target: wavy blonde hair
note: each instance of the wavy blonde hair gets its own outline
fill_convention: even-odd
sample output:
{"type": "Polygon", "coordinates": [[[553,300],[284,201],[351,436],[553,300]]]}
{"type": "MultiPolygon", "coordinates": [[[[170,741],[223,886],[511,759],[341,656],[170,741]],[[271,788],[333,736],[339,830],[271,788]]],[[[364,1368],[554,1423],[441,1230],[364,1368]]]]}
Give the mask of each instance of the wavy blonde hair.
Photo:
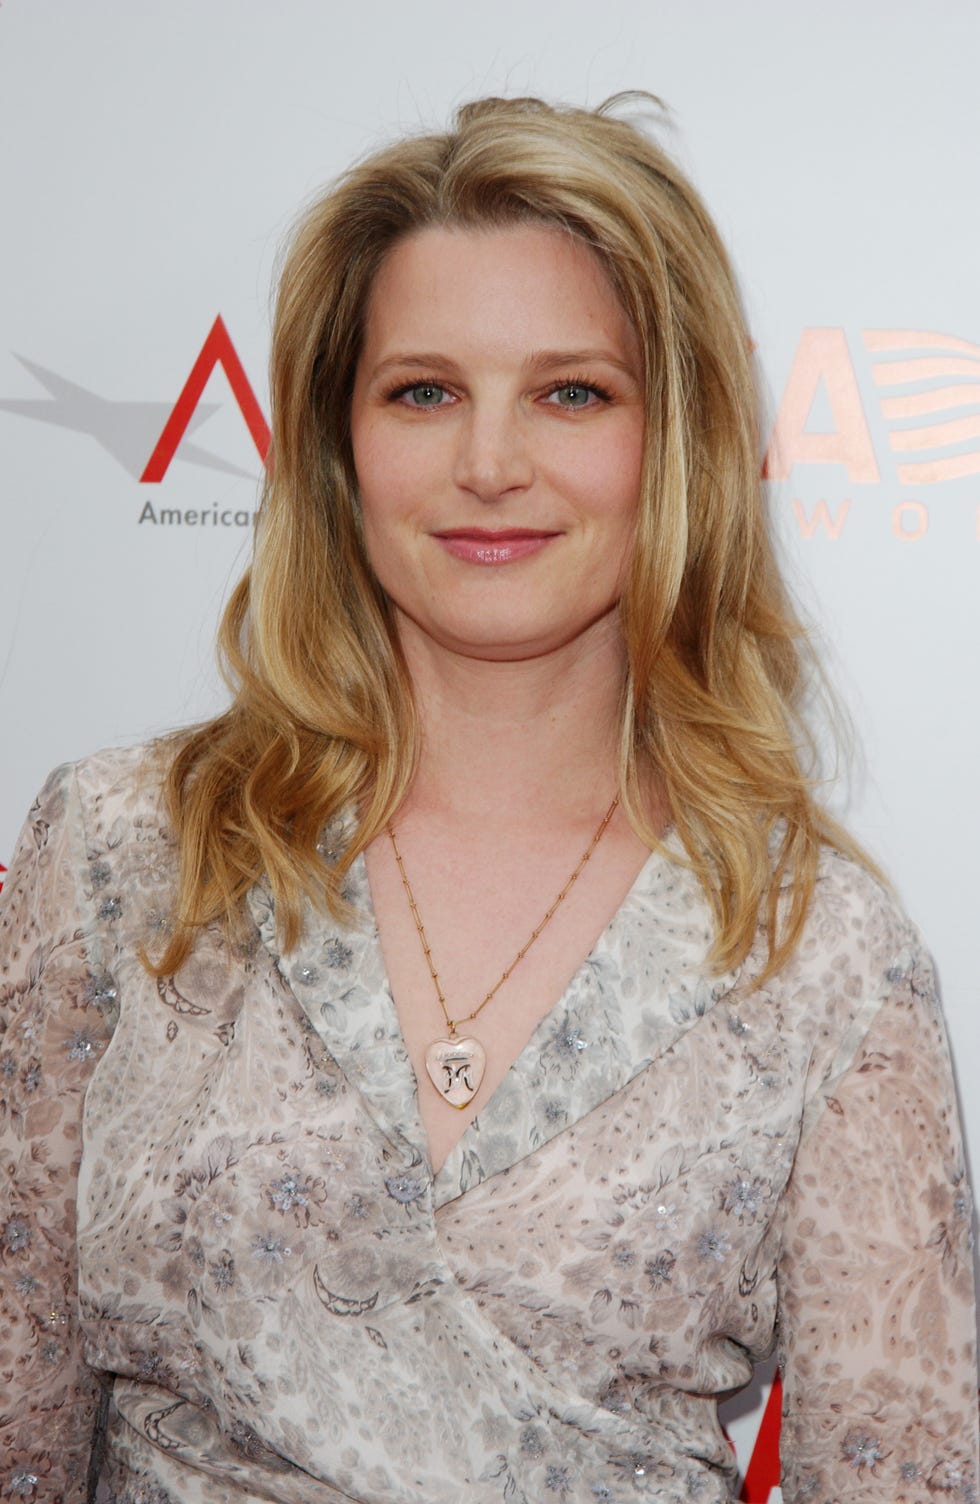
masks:
{"type": "Polygon", "coordinates": [[[647,437],[634,547],[621,607],[628,665],[623,701],[618,775],[623,805],[637,832],[655,848],[644,792],[652,771],[717,922],[713,960],[722,969],[743,960],[762,921],[768,928],[770,974],[791,954],[805,920],[822,843],[854,848],[814,800],[801,701],[809,676],[807,646],[775,562],[762,496],[758,402],[749,342],[727,253],[701,201],[672,161],[642,130],[616,114],[622,95],[594,111],[553,107],[535,99],[485,99],[461,108],[451,131],[402,140],[357,164],[302,218],[282,269],[271,354],[272,453],[251,565],[232,595],[222,624],[219,649],[235,700],[225,713],[168,744],[167,799],[179,851],[179,881],[170,940],[152,970],[169,973],[187,956],[200,925],[240,919],[245,893],[263,872],[272,887],[283,946],[298,939],[303,896],[347,919],[341,888],[351,863],[382,830],[404,796],[416,764],[417,728],[411,689],[386,599],[363,550],[349,426],[351,393],[370,288],[384,258],[399,239],[428,226],[497,227],[529,221],[562,227],[591,247],[611,278],[643,347],[647,437]],[[324,826],[346,811],[355,813],[348,843],[332,863],[317,852],[324,826]]]}

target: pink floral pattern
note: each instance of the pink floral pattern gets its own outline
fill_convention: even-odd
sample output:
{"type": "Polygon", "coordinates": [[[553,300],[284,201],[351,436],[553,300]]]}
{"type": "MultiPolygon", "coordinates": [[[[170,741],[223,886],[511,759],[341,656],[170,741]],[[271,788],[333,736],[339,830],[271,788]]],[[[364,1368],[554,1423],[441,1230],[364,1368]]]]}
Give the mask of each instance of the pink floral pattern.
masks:
{"type": "Polygon", "coordinates": [[[312,912],[294,953],[276,953],[272,899],[260,885],[251,895],[252,939],[232,950],[209,930],[179,974],[157,985],[138,962],[138,947],[165,921],[173,866],[148,757],[139,751],[103,754],[53,775],[31,813],[0,907],[0,1497],[34,1504],[103,1495],[122,1503],[451,1504],[730,1500],[735,1468],[715,1407],[777,1343],[784,1377],[783,1494],[786,1504],[906,1504],[977,1499],[977,1421],[969,1199],[935,979],[915,931],[867,873],[828,853],[804,941],[775,984],[756,988],[763,946],[737,975],[704,976],[710,916],[683,865],[657,853],[568,990],[437,1176],[430,1174],[411,1073],[384,973],[362,864],[351,879],[364,924],[346,931],[312,912]]]}

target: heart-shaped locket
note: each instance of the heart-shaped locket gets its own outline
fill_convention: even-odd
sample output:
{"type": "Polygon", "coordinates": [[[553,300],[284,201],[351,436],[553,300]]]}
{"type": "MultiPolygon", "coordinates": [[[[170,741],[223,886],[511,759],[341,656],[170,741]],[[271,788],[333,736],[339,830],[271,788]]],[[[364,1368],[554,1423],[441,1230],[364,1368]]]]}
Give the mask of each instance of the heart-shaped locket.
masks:
{"type": "Polygon", "coordinates": [[[427,1073],[439,1094],[453,1107],[462,1109],[472,1101],[482,1083],[486,1066],[486,1053],[480,1041],[470,1037],[436,1039],[426,1050],[425,1061],[427,1073]]]}

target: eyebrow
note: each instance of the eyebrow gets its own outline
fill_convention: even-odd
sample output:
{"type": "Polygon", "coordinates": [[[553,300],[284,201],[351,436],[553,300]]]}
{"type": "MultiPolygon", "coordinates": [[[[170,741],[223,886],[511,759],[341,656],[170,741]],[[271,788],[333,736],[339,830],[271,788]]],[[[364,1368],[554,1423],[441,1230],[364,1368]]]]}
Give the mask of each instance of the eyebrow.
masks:
{"type": "MultiPolygon", "coordinates": [[[[614,367],[633,379],[637,379],[638,373],[634,366],[601,347],[568,350],[547,350],[533,351],[523,363],[525,368],[533,372],[560,366],[572,367],[583,364],[600,363],[614,367]]],[[[392,368],[411,366],[426,368],[441,366],[446,369],[457,370],[457,362],[441,352],[407,351],[397,352],[381,361],[374,369],[372,375],[376,378],[392,368]]]]}
{"type": "Polygon", "coordinates": [[[597,347],[574,350],[546,350],[534,352],[526,363],[530,369],[549,368],[553,366],[574,366],[579,364],[600,363],[612,366],[633,378],[637,374],[633,366],[627,361],[623,360],[607,349],[597,347]]]}

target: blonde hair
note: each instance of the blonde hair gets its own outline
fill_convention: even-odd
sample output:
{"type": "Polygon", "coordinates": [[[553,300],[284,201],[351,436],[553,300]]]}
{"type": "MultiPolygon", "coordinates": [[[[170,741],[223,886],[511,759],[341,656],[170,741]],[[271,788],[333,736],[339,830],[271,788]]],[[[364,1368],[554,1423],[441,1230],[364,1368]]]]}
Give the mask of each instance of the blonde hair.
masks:
{"type": "Polygon", "coordinates": [[[247,889],[264,873],[273,890],[283,946],[298,939],[303,896],[346,919],[342,888],[349,865],[380,832],[403,798],[414,771],[418,738],[411,689],[385,599],[362,546],[349,427],[350,400],[368,296],[379,265],[397,240],[426,226],[496,227],[529,220],[560,226],[592,247],[610,276],[643,347],[647,429],[645,472],[621,617],[629,664],[623,698],[619,776],[622,802],[636,830],[654,848],[644,792],[652,770],[693,868],[710,899],[716,922],[714,962],[723,969],[744,959],[762,920],[768,927],[769,973],[782,964],[798,940],[812,893],[821,843],[854,848],[815,802],[803,755],[809,745],[799,706],[807,681],[806,644],[775,561],[762,498],[758,404],[749,342],[726,250],[699,198],[671,160],[638,127],[610,113],[621,97],[593,112],[524,99],[485,99],[461,108],[452,131],[402,140],[353,167],[301,220],[281,274],[271,355],[272,453],[251,565],[233,593],[222,624],[219,647],[235,697],[230,710],[171,744],[166,796],[181,859],[173,928],[154,972],[171,972],[187,955],[197,928],[216,919],[236,924],[247,889]],[[334,862],[317,851],[324,826],[352,811],[349,840],[334,862]]]}

